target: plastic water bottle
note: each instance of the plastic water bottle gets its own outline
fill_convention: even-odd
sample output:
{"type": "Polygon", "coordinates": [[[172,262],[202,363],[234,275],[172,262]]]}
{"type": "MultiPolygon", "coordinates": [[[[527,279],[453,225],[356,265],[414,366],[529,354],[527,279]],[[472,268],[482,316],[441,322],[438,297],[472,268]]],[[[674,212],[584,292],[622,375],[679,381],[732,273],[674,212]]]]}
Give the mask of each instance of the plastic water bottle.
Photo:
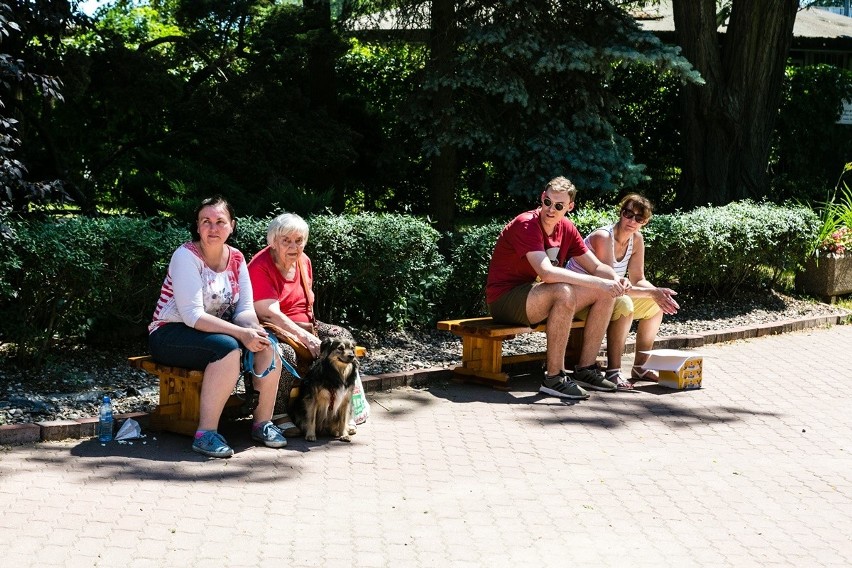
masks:
{"type": "Polygon", "coordinates": [[[103,401],[100,407],[99,416],[99,428],[98,433],[100,442],[110,442],[113,438],[113,415],[111,402],[109,396],[104,396],[103,401]]]}

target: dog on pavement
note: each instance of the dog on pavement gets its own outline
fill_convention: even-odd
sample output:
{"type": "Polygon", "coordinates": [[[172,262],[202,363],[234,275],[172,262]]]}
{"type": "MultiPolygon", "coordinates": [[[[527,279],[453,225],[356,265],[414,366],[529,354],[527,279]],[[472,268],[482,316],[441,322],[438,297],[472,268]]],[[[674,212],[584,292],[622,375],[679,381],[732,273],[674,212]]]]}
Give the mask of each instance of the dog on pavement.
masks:
{"type": "Polygon", "coordinates": [[[299,393],[293,405],[291,415],[296,425],[304,432],[306,441],[315,441],[318,433],[327,433],[343,441],[350,442],[350,435],[356,433],[349,426],[351,415],[351,402],[359,364],[355,354],[355,343],[350,340],[335,338],[327,338],[322,341],[320,355],[310,368],[299,387],[299,393]]]}

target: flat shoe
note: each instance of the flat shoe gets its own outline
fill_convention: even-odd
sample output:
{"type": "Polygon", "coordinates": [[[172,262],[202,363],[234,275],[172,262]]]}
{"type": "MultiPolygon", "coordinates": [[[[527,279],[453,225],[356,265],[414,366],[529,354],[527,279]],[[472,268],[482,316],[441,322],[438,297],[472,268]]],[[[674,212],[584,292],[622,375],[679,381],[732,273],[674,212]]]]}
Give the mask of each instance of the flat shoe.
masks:
{"type": "Polygon", "coordinates": [[[297,427],[287,415],[283,415],[281,418],[275,419],[272,421],[286,437],[298,437],[303,435],[302,431],[297,427]]]}

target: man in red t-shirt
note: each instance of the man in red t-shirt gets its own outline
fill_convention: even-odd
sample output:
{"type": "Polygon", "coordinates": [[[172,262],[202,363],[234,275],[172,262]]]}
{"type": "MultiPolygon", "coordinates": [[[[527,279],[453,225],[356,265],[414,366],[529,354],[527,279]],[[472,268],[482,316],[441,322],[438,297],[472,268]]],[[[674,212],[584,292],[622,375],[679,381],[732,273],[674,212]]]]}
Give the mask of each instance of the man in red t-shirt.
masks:
{"type": "Polygon", "coordinates": [[[542,195],[542,207],[518,215],[500,233],[490,262],[486,290],[486,298],[492,317],[498,322],[534,325],[546,321],[547,349],[546,370],[540,392],[563,398],[586,399],[589,395],[579,384],[593,390],[613,392],[617,386],[606,379],[597,366],[596,358],[613,310],[615,299],[631,287],[628,279],[617,276],[611,267],[600,262],[585,245],[577,229],[565,216],[574,206],[576,187],[564,177],[558,177],[548,182],[542,195]],[[573,380],[563,368],[567,343],[575,312],[588,308],[583,344],[573,380]],[[588,272],[583,274],[563,268],[571,257],[588,272]]]}

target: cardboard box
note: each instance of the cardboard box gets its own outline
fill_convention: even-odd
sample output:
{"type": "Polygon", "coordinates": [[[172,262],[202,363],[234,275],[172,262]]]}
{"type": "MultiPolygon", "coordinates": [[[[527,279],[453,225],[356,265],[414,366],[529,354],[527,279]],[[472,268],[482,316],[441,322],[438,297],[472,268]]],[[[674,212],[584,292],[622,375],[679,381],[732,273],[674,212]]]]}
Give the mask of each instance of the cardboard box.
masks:
{"type": "Polygon", "coordinates": [[[687,389],[696,389],[701,388],[702,379],[703,359],[701,355],[693,352],[669,349],[660,349],[643,352],[648,354],[649,358],[643,366],[644,369],[651,369],[657,371],[660,378],[659,385],[669,388],[682,390],[687,389]]]}

